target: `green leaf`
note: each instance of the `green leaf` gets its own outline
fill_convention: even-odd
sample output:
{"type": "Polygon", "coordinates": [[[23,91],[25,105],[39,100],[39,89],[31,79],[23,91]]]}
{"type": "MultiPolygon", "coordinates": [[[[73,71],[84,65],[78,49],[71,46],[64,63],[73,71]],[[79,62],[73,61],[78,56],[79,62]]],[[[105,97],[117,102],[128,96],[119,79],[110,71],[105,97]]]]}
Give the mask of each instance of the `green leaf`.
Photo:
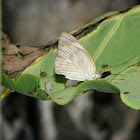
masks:
{"type": "MultiPolygon", "coordinates": [[[[38,59],[31,65],[24,70],[19,78],[27,74],[31,75],[35,77],[39,80],[38,84],[34,85],[35,93],[33,93],[34,90],[30,91],[31,95],[39,99],[47,100],[50,98],[55,102],[62,105],[69,103],[73,99],[77,96],[88,90],[92,89],[108,93],[121,93],[121,98],[124,103],[131,107],[135,109],[140,109],[140,100],[139,95],[140,95],[138,83],[139,83],[140,63],[140,29],[140,6],[136,6],[125,12],[118,13],[116,12],[108,13],[96,19],[85,25],[73,32],[73,34],[77,35],[79,34],[84,36],[78,40],[89,52],[94,59],[97,67],[97,71],[101,73],[108,72],[112,74],[100,80],[90,81],[86,81],[82,83],[77,86],[69,88],[65,88],[66,80],[63,75],[59,75],[55,74],[54,69],[54,64],[55,58],[57,54],[57,49],[48,49],[48,53],[42,57],[38,59]],[[51,91],[45,91],[45,84],[50,81],[53,85],[51,91]]],[[[20,88],[15,87],[13,88],[23,93],[23,94],[28,93],[22,89],[21,85],[20,88]]],[[[5,81],[5,85],[10,88],[11,84],[6,84],[5,81]]],[[[28,76],[26,80],[27,82],[29,77],[28,76]]],[[[8,82],[12,83],[11,81],[8,82]]]]}
{"type": "MultiPolygon", "coordinates": [[[[125,13],[118,14],[108,18],[103,22],[100,25],[97,29],[97,30],[92,32],[86,36],[80,39],[80,41],[87,49],[93,57],[95,61],[98,71],[101,72],[109,71],[113,74],[119,74],[117,75],[110,75],[103,79],[111,83],[116,86],[120,89],[122,94],[123,90],[121,84],[122,81],[128,83],[128,78],[124,77],[124,75],[126,75],[130,73],[140,72],[139,64],[140,62],[140,46],[139,48],[140,40],[139,38],[140,34],[140,30],[139,32],[140,26],[140,6],[137,6],[125,13]],[[106,66],[108,67],[103,67],[106,66]]],[[[124,102],[129,106],[136,109],[140,109],[140,104],[139,106],[140,100],[138,99],[137,101],[137,105],[129,100],[129,102],[130,103],[126,102],[126,98],[121,94],[122,101],[124,102]]],[[[139,78],[138,76],[132,78],[135,78],[134,85],[137,85],[137,82],[139,78]]],[[[131,93],[131,98],[129,95],[129,99],[134,98],[135,94],[136,93],[132,94],[131,93]]],[[[128,92],[132,92],[131,91],[128,87],[128,92]]],[[[140,92],[136,94],[140,94],[140,92]]]]}
{"type": "Polygon", "coordinates": [[[55,74],[54,69],[54,60],[57,54],[56,53],[56,49],[54,50],[50,50],[49,53],[44,56],[40,58],[34,63],[25,69],[25,71],[21,74],[28,74],[32,75],[36,77],[40,80],[39,87],[40,85],[40,89],[45,90],[45,83],[49,81],[51,81],[53,85],[53,87],[52,92],[66,88],[65,87],[64,83],[65,84],[67,80],[63,77],[65,76],[57,75],[55,74]],[[43,72],[47,75],[46,77],[42,76],[42,72],[43,72]]]}
{"type": "Polygon", "coordinates": [[[101,80],[96,80],[92,81],[86,81],[80,84],[76,87],[67,88],[63,90],[57,91],[59,92],[55,92],[51,93],[50,91],[49,95],[52,100],[58,104],[63,105],[67,104],[77,96],[78,96],[83,92],[93,89],[101,92],[112,93],[120,93],[120,90],[118,88],[111,84],[105,81],[101,80]]]}
{"type": "Polygon", "coordinates": [[[35,97],[42,100],[49,100],[49,96],[48,95],[45,91],[40,89],[40,88],[37,87],[36,90],[36,96],[35,97]]]}
{"type": "Polygon", "coordinates": [[[72,94],[73,96],[74,90],[77,88],[75,87],[70,87],[72,88],[68,88],[61,90],[60,90],[56,92],[48,92],[49,95],[51,99],[55,102],[60,105],[65,105],[69,103],[72,99],[72,94]]]}
{"type": "Polygon", "coordinates": [[[4,88],[0,96],[1,101],[13,91],[8,88],[4,88]]]}
{"type": "Polygon", "coordinates": [[[129,73],[125,75],[124,75],[121,77],[127,79],[125,80],[120,81],[120,86],[119,86],[121,90],[121,98],[124,103],[131,107],[135,109],[140,110],[140,72],[136,72],[132,73],[129,73]]]}
{"type": "Polygon", "coordinates": [[[77,86],[76,90],[75,91],[74,97],[78,96],[80,92],[81,93],[85,91],[89,91],[88,90],[92,89],[96,90],[100,92],[111,93],[120,93],[120,90],[116,87],[108,82],[101,80],[96,80],[92,81],[86,81],[77,86]]]}
{"type": "Polygon", "coordinates": [[[31,75],[27,75],[29,74],[19,76],[15,81],[15,79],[11,79],[7,76],[4,74],[2,76],[2,85],[11,89],[12,90],[13,90],[28,96],[33,96],[35,95],[30,93],[33,91],[35,91],[35,87],[38,86],[39,82],[39,79],[31,75]]]}

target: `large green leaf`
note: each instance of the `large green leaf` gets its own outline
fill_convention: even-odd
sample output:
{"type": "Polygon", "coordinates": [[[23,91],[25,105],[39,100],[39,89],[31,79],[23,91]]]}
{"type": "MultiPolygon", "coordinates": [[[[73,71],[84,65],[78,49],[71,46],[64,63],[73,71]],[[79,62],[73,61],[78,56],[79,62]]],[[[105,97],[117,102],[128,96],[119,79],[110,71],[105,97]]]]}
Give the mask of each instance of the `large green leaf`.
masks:
{"type": "Polygon", "coordinates": [[[60,76],[55,74],[54,69],[54,60],[56,56],[57,51],[55,50],[57,49],[53,50],[52,50],[47,54],[41,58],[40,58],[33,64],[25,69],[25,71],[21,74],[28,74],[36,76],[40,81],[39,85],[40,87],[40,89],[45,90],[45,83],[49,82],[50,81],[52,82],[53,86],[52,90],[51,90],[52,92],[60,90],[65,88],[65,84],[67,80],[63,77],[65,76],[60,76]],[[43,76],[42,73],[45,75],[47,76],[43,76]]]}
{"type": "Polygon", "coordinates": [[[7,76],[4,74],[2,76],[2,82],[3,86],[7,87],[13,90],[28,96],[33,96],[34,94],[31,95],[31,92],[35,93],[34,90],[35,92],[35,87],[37,87],[39,83],[39,79],[31,75],[27,75],[29,74],[19,76],[19,78],[15,79],[11,79],[7,76]]]}
{"type": "Polygon", "coordinates": [[[139,110],[140,108],[140,74],[139,72],[135,72],[133,73],[129,73],[125,75],[123,75],[123,78],[127,79],[120,82],[121,96],[122,101],[128,105],[129,106],[135,109],[139,110]]]}
{"type": "Polygon", "coordinates": [[[63,105],[67,104],[77,96],[84,92],[92,89],[103,92],[108,93],[120,93],[120,90],[116,87],[105,81],[101,80],[96,80],[92,81],[86,81],[80,84],[76,87],[67,88],[63,90],[61,90],[57,92],[53,92],[49,93],[49,95],[53,101],[57,103],[58,104],[63,105]]]}
{"type": "MultiPolygon", "coordinates": [[[[72,99],[86,91],[92,89],[97,90],[102,92],[113,93],[120,93],[122,101],[129,106],[135,109],[140,109],[140,89],[139,85],[140,73],[140,38],[139,40],[140,34],[140,6],[137,6],[130,9],[126,12],[115,13],[108,13],[96,19],[73,32],[73,34],[80,34],[85,30],[89,29],[83,37],[78,40],[89,52],[94,59],[99,72],[103,73],[107,71],[115,75],[109,75],[101,80],[89,81],[83,82],[77,86],[68,88],[64,88],[67,80],[63,77],[65,76],[55,74],[54,69],[54,61],[57,54],[57,50],[55,49],[50,50],[46,55],[40,58],[34,63],[25,69],[21,75],[32,75],[40,81],[38,85],[35,89],[35,93],[31,92],[34,96],[39,99],[48,100],[48,96],[55,102],[62,105],[69,103],[72,99]],[[46,90],[46,84],[51,81],[52,86],[52,90],[46,90]]],[[[17,92],[21,92],[20,88],[17,92]]]]}

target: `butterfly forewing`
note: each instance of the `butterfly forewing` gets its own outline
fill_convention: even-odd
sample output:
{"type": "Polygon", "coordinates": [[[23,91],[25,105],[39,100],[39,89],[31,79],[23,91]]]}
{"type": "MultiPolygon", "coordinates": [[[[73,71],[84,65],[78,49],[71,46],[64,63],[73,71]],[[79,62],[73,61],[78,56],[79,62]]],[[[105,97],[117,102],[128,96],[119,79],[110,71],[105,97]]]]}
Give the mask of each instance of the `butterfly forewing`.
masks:
{"type": "Polygon", "coordinates": [[[67,33],[62,33],[59,40],[58,49],[58,54],[55,60],[55,72],[58,74],[66,75],[64,76],[68,79],[74,80],[83,81],[84,81],[87,79],[88,75],[92,75],[96,73],[96,66],[91,56],[87,50],[71,35],[67,33]]]}
{"type": "MultiPolygon", "coordinates": [[[[59,45],[60,45],[66,43],[73,43],[74,46],[78,48],[83,50],[84,52],[85,50],[85,48],[78,42],[76,38],[69,34],[64,32],[64,33],[61,34],[59,41],[59,45]]],[[[58,45],[58,50],[59,48],[59,47],[58,45]]]]}

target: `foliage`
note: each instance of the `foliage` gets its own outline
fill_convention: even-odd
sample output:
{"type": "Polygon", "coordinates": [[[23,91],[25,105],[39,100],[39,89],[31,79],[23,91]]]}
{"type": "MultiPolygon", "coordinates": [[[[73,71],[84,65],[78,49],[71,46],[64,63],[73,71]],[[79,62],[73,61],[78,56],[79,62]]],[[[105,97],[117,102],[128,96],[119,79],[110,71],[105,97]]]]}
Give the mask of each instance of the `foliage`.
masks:
{"type": "Polygon", "coordinates": [[[81,83],[77,86],[68,88],[65,88],[66,80],[63,75],[59,75],[55,74],[54,69],[54,61],[57,54],[57,49],[50,49],[48,53],[44,56],[38,59],[31,65],[25,69],[22,73],[16,80],[10,79],[5,75],[3,75],[2,84],[7,87],[22,94],[38,98],[39,99],[48,100],[50,99],[59,104],[63,105],[68,103],[77,96],[88,90],[92,89],[103,92],[110,93],[119,93],[122,100],[125,104],[135,109],[140,109],[140,46],[140,38],[139,40],[140,32],[140,5],[132,8],[127,11],[118,13],[109,13],[95,20],[75,31],[72,33],[80,32],[88,27],[92,29],[86,34],[86,35],[79,39],[79,41],[90,53],[96,63],[97,69],[101,74],[107,71],[113,74],[106,77],[98,80],[90,81],[86,81],[81,83]],[[53,87],[51,91],[45,88],[45,84],[51,80],[53,87]],[[91,27],[96,27],[96,30],[91,27]]]}

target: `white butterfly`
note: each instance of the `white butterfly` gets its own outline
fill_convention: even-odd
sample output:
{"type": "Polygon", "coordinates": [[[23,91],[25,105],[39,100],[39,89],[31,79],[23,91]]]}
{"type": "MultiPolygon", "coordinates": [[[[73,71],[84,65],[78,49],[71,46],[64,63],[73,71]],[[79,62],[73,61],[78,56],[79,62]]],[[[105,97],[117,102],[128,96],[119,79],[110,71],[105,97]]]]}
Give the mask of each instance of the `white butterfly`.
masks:
{"type": "Polygon", "coordinates": [[[55,60],[55,71],[57,74],[61,74],[65,76],[67,79],[81,81],[89,80],[93,80],[97,79],[101,77],[101,74],[98,73],[96,69],[96,66],[91,56],[87,50],[78,42],[76,38],[69,34],[64,32],[65,33],[62,33],[59,40],[58,49],[58,54],[55,60]]]}

